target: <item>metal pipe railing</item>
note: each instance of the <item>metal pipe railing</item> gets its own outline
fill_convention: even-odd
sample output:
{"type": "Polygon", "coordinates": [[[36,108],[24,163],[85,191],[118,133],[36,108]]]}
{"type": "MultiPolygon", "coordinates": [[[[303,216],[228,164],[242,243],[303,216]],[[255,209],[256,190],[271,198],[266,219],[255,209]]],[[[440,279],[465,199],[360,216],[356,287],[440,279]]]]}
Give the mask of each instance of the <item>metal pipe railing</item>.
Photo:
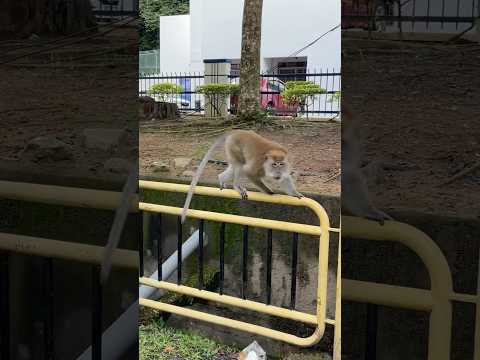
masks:
{"type": "MultiPolygon", "coordinates": [[[[316,343],[322,338],[326,323],[335,324],[334,320],[326,319],[326,291],[328,264],[329,231],[340,231],[334,228],[330,228],[328,216],[323,208],[316,201],[306,198],[299,199],[283,195],[268,195],[249,191],[249,200],[278,204],[307,207],[311,209],[319,217],[320,226],[303,224],[207,211],[190,209],[187,212],[187,217],[202,220],[220,222],[220,279],[219,294],[181,285],[181,278],[177,278],[177,284],[140,279],[140,283],[147,283],[158,288],[231,305],[255,310],[278,316],[299,316],[312,322],[315,318],[316,329],[311,336],[303,338],[247,323],[203,313],[166,304],[156,303],[146,299],[140,299],[140,304],[162,310],[205,320],[219,325],[228,326],[233,328],[266,336],[300,346],[310,346],[316,343]],[[266,228],[271,236],[273,230],[293,233],[294,238],[292,244],[291,300],[290,309],[284,309],[261,303],[247,300],[248,270],[248,245],[249,227],[266,228]],[[315,315],[305,314],[294,310],[296,294],[296,273],[298,248],[298,234],[320,236],[319,251],[319,273],[317,287],[317,307],[315,315]],[[241,294],[240,298],[223,295],[224,285],[224,239],[226,223],[242,225],[242,269],[241,294]]],[[[189,189],[189,185],[140,181],[140,189],[186,193],[189,189]]],[[[148,212],[172,215],[179,218],[183,209],[176,207],[139,202],[139,210],[148,212]]],[[[226,189],[222,190],[198,186],[195,190],[195,194],[234,199],[241,199],[236,191],[226,189]]],[[[179,225],[177,235],[183,230],[179,225]]],[[[179,235],[178,242],[182,241],[179,235]]],[[[267,294],[268,299],[272,294],[267,294]]],[[[266,280],[270,282],[271,293],[271,280],[266,280]]]]}

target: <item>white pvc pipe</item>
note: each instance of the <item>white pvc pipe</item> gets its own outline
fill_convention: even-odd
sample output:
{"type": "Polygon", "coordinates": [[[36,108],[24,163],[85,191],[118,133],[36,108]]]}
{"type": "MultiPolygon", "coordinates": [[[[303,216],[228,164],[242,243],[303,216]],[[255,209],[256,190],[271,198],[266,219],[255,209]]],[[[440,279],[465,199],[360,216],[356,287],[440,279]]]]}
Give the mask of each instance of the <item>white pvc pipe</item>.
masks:
{"type": "MultiPolygon", "coordinates": [[[[138,336],[138,315],[139,305],[137,301],[128,308],[102,335],[102,358],[108,360],[120,359],[121,357],[136,340],[138,336]]],[[[199,232],[197,229],[188,240],[183,243],[182,248],[182,262],[188,257],[198,248],[199,242],[199,232]]],[[[162,263],[162,280],[167,280],[177,268],[177,263],[178,255],[176,250],[166,261],[162,263]]],[[[143,285],[139,287],[139,297],[146,298],[158,298],[159,294],[158,289],[143,285]]],[[[91,346],[83,352],[76,360],[91,360],[91,346]]],[[[153,279],[157,279],[158,269],[149,277],[153,279]]],[[[204,240],[204,246],[208,243],[204,240]]]]}

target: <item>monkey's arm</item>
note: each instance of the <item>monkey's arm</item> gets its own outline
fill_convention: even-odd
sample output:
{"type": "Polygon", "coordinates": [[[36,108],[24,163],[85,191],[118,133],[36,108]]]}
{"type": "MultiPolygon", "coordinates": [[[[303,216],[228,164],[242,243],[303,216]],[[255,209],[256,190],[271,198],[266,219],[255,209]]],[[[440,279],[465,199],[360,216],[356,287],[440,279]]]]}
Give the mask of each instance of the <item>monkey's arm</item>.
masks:
{"type": "Polygon", "coordinates": [[[263,192],[267,194],[274,194],[274,192],[260,180],[250,176],[248,177],[251,182],[263,192]]]}
{"type": "Polygon", "coordinates": [[[303,197],[303,195],[297,191],[292,179],[291,176],[288,176],[283,179],[280,183],[280,189],[287,194],[291,196],[293,196],[299,198],[303,197]]]}

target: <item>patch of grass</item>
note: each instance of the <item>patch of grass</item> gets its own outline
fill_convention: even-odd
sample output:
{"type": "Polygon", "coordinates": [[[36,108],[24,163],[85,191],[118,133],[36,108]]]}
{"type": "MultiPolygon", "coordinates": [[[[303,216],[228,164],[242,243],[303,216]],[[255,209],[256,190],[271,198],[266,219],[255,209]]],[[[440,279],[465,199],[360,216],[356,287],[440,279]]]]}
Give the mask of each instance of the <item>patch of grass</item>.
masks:
{"type": "Polygon", "coordinates": [[[217,354],[232,353],[238,352],[230,347],[219,344],[209,339],[183,331],[167,327],[160,318],[147,325],[141,325],[139,329],[139,350],[140,360],[206,360],[215,358],[217,354]]]}

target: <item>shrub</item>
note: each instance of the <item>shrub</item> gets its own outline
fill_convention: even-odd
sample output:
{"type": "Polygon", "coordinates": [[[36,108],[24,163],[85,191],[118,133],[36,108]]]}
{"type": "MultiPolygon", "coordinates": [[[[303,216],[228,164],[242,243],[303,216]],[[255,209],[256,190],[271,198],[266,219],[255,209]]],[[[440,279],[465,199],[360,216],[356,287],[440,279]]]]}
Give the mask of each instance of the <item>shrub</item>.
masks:
{"type": "Polygon", "coordinates": [[[182,92],[183,90],[182,86],[177,84],[171,83],[165,82],[167,83],[163,83],[155,84],[150,87],[149,94],[159,98],[159,100],[163,102],[167,102],[170,99],[172,99],[173,95],[177,94],[182,92]]]}
{"type": "Polygon", "coordinates": [[[325,93],[326,90],[317,85],[310,81],[288,81],[285,83],[285,87],[281,94],[284,100],[284,102],[290,105],[300,104],[301,105],[307,105],[307,100],[315,95],[325,93]]]}
{"type": "Polygon", "coordinates": [[[240,88],[238,84],[215,83],[207,84],[197,87],[197,92],[205,95],[206,96],[212,96],[219,95],[226,96],[239,95],[240,88]]]}

